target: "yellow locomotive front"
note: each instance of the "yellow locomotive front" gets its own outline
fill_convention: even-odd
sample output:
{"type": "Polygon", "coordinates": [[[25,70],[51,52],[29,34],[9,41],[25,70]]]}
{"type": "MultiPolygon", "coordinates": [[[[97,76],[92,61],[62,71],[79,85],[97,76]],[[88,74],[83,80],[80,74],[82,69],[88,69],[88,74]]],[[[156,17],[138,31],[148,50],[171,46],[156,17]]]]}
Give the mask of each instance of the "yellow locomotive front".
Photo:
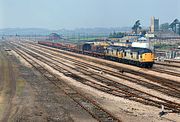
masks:
{"type": "Polygon", "coordinates": [[[154,54],[152,53],[146,53],[142,54],[141,62],[154,62],[154,54]]]}
{"type": "Polygon", "coordinates": [[[139,64],[141,67],[145,67],[150,68],[153,66],[154,62],[154,54],[151,50],[144,48],[138,50],[140,50],[140,55],[139,64]]]}

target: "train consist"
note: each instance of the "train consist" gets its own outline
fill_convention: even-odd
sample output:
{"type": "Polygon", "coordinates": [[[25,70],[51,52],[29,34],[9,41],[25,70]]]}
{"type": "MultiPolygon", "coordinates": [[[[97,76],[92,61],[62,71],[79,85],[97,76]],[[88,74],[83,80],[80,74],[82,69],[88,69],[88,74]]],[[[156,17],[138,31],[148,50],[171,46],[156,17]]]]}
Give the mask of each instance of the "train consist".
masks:
{"type": "Polygon", "coordinates": [[[42,45],[53,47],[78,53],[89,55],[97,57],[115,61],[123,63],[137,66],[145,68],[150,68],[153,66],[154,62],[154,56],[153,52],[149,49],[145,48],[131,47],[119,46],[109,45],[108,43],[104,42],[89,42],[82,44],[76,44],[78,45],[72,44],[56,43],[52,42],[42,41],[37,42],[42,45]]]}

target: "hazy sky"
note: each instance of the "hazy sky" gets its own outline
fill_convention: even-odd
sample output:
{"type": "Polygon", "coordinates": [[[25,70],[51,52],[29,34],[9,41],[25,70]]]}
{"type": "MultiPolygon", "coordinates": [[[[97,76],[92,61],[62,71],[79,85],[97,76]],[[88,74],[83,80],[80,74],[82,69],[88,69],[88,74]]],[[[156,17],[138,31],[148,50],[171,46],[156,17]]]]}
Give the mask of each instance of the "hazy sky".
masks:
{"type": "Polygon", "coordinates": [[[180,4],[179,0],[0,0],[0,28],[12,28],[16,27],[23,28],[29,27],[31,28],[35,27],[40,28],[59,29],[64,28],[71,29],[85,27],[83,28],[90,27],[117,27],[132,26],[137,19],[140,19],[143,26],[149,26],[151,16],[155,16],[155,17],[159,18],[161,23],[173,21],[176,18],[180,19],[180,4]]]}

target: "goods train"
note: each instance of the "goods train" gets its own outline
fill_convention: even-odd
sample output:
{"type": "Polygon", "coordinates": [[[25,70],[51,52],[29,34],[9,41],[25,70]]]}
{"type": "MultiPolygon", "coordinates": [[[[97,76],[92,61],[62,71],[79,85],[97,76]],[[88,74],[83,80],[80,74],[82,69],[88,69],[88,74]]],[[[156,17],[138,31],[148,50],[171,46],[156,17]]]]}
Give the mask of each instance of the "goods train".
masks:
{"type": "Polygon", "coordinates": [[[106,43],[102,43],[92,42],[81,44],[76,44],[78,45],[72,44],[56,43],[52,42],[40,41],[38,43],[42,45],[49,46],[57,48],[74,52],[88,55],[95,56],[101,58],[108,59],[106,60],[111,60],[123,63],[137,66],[145,68],[150,68],[153,66],[154,62],[154,56],[153,52],[149,49],[145,48],[132,47],[118,46],[110,45],[106,43]]]}

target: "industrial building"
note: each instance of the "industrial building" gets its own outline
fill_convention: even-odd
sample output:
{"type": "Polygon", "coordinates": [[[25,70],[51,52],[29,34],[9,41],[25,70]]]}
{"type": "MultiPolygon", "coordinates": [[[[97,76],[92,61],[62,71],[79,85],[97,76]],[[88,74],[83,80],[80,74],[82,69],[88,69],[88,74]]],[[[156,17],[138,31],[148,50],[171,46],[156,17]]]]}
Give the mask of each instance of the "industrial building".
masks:
{"type": "Polygon", "coordinates": [[[59,40],[63,38],[58,34],[56,33],[52,33],[48,36],[48,40],[54,41],[52,40],[59,40]]]}
{"type": "Polygon", "coordinates": [[[170,24],[170,28],[171,28],[174,33],[175,31],[175,33],[180,35],[180,21],[177,19],[176,19],[170,24]]]}
{"type": "Polygon", "coordinates": [[[160,30],[163,31],[168,31],[169,29],[169,23],[164,23],[160,25],[160,30]]]}
{"type": "Polygon", "coordinates": [[[159,31],[159,19],[157,19],[153,16],[151,19],[151,23],[150,30],[152,33],[159,31]]]}

